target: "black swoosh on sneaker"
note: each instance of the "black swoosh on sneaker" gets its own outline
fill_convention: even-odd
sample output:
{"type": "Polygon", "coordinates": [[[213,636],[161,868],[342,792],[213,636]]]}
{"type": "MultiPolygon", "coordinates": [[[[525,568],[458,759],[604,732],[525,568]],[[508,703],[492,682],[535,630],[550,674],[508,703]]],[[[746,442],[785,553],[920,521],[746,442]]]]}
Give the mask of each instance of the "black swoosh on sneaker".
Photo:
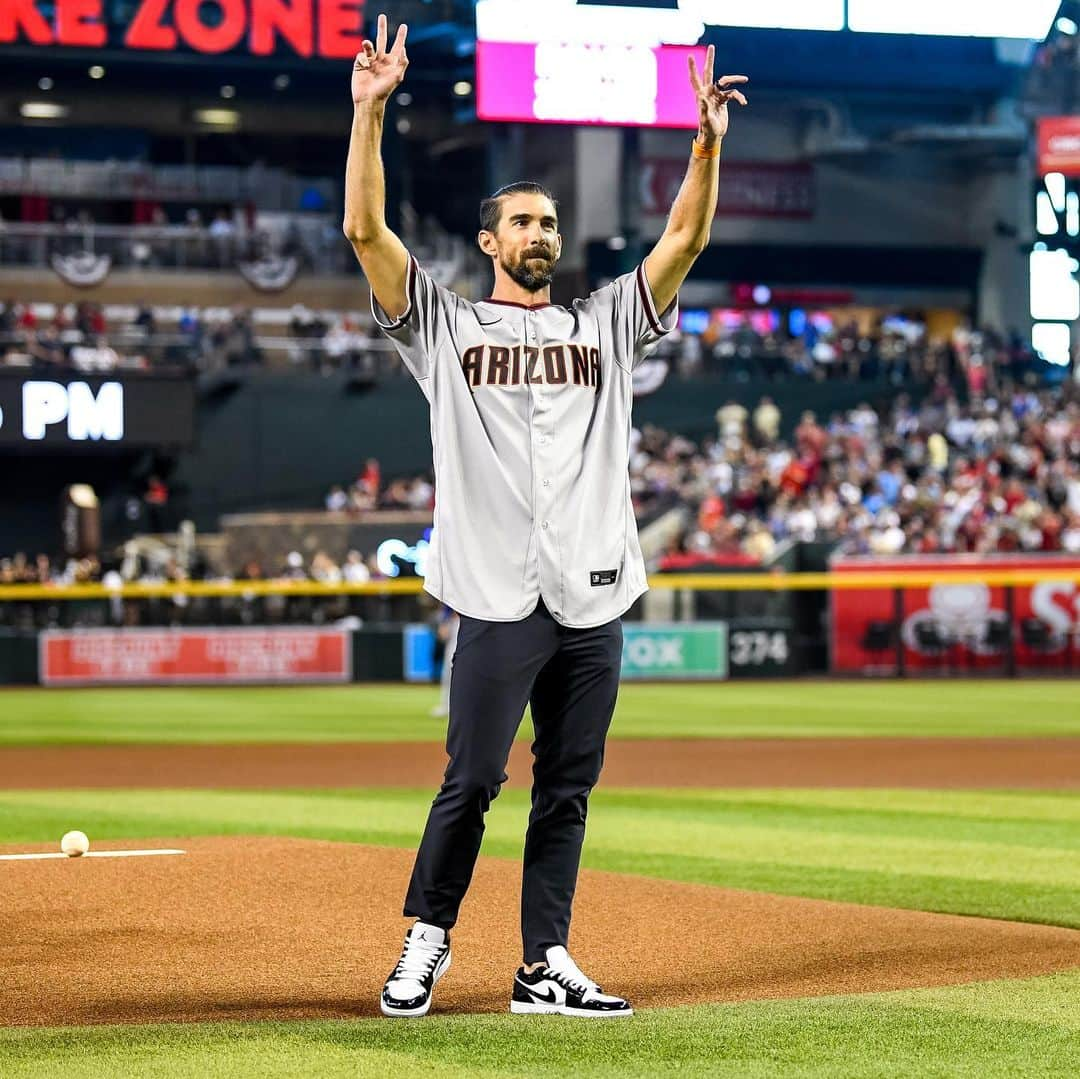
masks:
{"type": "Polygon", "coordinates": [[[553,989],[547,988],[542,992],[537,988],[518,982],[526,988],[530,995],[545,1003],[553,1004],[557,1003],[557,997],[553,989]]]}

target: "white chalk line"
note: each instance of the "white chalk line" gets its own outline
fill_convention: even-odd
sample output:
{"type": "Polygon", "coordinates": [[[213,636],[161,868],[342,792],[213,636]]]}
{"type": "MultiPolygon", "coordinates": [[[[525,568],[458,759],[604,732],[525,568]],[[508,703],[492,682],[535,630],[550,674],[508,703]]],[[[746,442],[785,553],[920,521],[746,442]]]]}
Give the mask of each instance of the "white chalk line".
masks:
{"type": "Polygon", "coordinates": [[[76,856],[69,856],[61,852],[10,854],[0,855],[0,860],[30,860],[94,858],[137,857],[150,856],[181,855],[187,852],[179,849],[151,849],[145,850],[92,851],[76,856]]]}

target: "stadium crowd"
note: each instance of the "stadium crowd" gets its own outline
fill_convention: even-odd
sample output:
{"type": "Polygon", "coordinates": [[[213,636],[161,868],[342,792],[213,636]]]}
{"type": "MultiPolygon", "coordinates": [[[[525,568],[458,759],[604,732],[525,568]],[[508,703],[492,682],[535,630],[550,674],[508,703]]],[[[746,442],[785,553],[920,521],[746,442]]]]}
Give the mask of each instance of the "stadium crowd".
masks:
{"type": "Polygon", "coordinates": [[[773,401],[764,397],[752,411],[731,400],[717,410],[717,434],[699,444],[648,425],[634,435],[630,480],[635,504],[642,509],[666,497],[686,507],[687,525],[659,562],[661,571],[703,561],[765,562],[785,539],[835,542],[847,553],[884,555],[959,552],[1080,552],[1080,397],[1074,390],[1043,392],[1019,389],[960,402],[941,378],[919,406],[902,395],[884,412],[865,404],[822,420],[804,411],[789,438],[782,437],[782,416],[773,401]]]}
{"type": "MultiPolygon", "coordinates": [[[[1080,552],[1080,395],[1073,389],[1038,392],[1022,388],[961,402],[941,378],[918,406],[902,394],[883,412],[865,403],[823,419],[806,410],[792,429],[772,399],[764,396],[752,410],[730,399],[716,411],[717,434],[698,442],[647,424],[632,431],[630,481],[635,510],[642,525],[675,508],[685,516],[685,526],[652,569],[661,571],[706,562],[753,564],[767,562],[784,540],[835,542],[846,553],[879,555],[1012,552],[1080,552]]],[[[97,560],[53,560],[46,554],[0,558],[0,583],[75,583],[95,580],[152,582],[211,576],[208,567],[128,557],[104,574],[97,560]]],[[[353,483],[332,487],[323,504],[329,513],[357,515],[388,509],[431,511],[435,495],[430,475],[384,478],[377,458],[368,458],[353,483]]],[[[373,557],[352,550],[340,564],[322,550],[307,561],[295,550],[278,565],[256,558],[223,574],[233,580],[363,581],[383,576],[373,557]]],[[[151,481],[143,500],[150,501],[157,489],[151,481]]]]}
{"type": "MultiPolygon", "coordinates": [[[[0,365],[91,371],[126,368],[145,370],[180,367],[202,372],[251,367],[310,370],[325,373],[336,369],[407,376],[407,371],[386,347],[367,312],[322,312],[298,303],[289,308],[157,308],[145,303],[108,309],[88,301],[51,308],[9,300],[0,303],[0,365]]],[[[688,319],[658,345],[653,357],[666,360],[674,377],[688,379],[711,375],[739,382],[842,379],[893,384],[929,383],[940,375],[951,381],[963,379],[973,395],[991,392],[1006,381],[1019,381],[1038,369],[1039,361],[1018,333],[1001,334],[993,329],[958,327],[947,336],[932,337],[918,318],[883,317],[869,330],[841,313],[806,318],[798,333],[781,330],[775,313],[725,311],[726,318],[688,319]]]]}

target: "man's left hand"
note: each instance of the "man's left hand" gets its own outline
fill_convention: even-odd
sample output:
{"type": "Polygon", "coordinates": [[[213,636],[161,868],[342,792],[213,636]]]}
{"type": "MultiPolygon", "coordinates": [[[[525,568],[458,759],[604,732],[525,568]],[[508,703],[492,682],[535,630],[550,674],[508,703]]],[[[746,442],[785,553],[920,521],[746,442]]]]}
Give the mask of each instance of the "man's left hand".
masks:
{"type": "Polygon", "coordinates": [[[746,75],[726,75],[714,81],[715,46],[708,45],[704,72],[699,74],[694,56],[688,55],[688,65],[690,80],[697,99],[699,110],[699,122],[698,141],[707,147],[712,146],[726,134],[729,120],[728,103],[733,100],[744,107],[748,101],[741,91],[734,88],[749,81],[746,75]]]}

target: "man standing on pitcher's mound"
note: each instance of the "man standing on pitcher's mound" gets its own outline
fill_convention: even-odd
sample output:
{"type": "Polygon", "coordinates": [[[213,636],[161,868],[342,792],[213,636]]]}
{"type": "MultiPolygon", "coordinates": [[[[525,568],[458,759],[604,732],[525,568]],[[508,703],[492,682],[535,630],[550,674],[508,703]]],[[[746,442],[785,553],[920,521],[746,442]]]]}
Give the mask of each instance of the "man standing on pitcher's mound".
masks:
{"type": "Polygon", "coordinates": [[[538,184],[516,182],[481,203],[478,246],[493,261],[493,297],[472,304],[435,283],[386,225],[384,175],[380,153],[385,104],[407,70],[404,24],[388,50],[387,18],[379,15],[376,42],[365,41],[351,73],[354,115],[347,167],[344,228],[371,286],[373,313],[429,400],[437,495],[425,589],[462,616],[452,670],[446,775],[427,818],[403,912],[416,920],[381,995],[381,1010],[388,1016],[422,1016],[430,1010],[433,987],[450,965],[450,938],[479,853],[486,811],[507,778],[504,765],[528,702],[535,728],[532,804],[525,844],[522,889],[523,964],[513,978],[510,1011],[596,1017],[631,1016],[628,1001],[605,993],[574,963],[566,948],[590,791],[598,780],[619,683],[622,637],[620,617],[647,588],[628,479],[633,370],[653,343],[677,324],[677,291],[708,239],[716,204],[720,147],[732,100],[745,104],[739,75],[713,80],[714,51],[709,47],[702,76],[691,56],[689,76],[701,117],[684,181],[661,239],[638,268],[566,309],[549,303],[551,278],[562,249],[554,198],[538,184]]]}

